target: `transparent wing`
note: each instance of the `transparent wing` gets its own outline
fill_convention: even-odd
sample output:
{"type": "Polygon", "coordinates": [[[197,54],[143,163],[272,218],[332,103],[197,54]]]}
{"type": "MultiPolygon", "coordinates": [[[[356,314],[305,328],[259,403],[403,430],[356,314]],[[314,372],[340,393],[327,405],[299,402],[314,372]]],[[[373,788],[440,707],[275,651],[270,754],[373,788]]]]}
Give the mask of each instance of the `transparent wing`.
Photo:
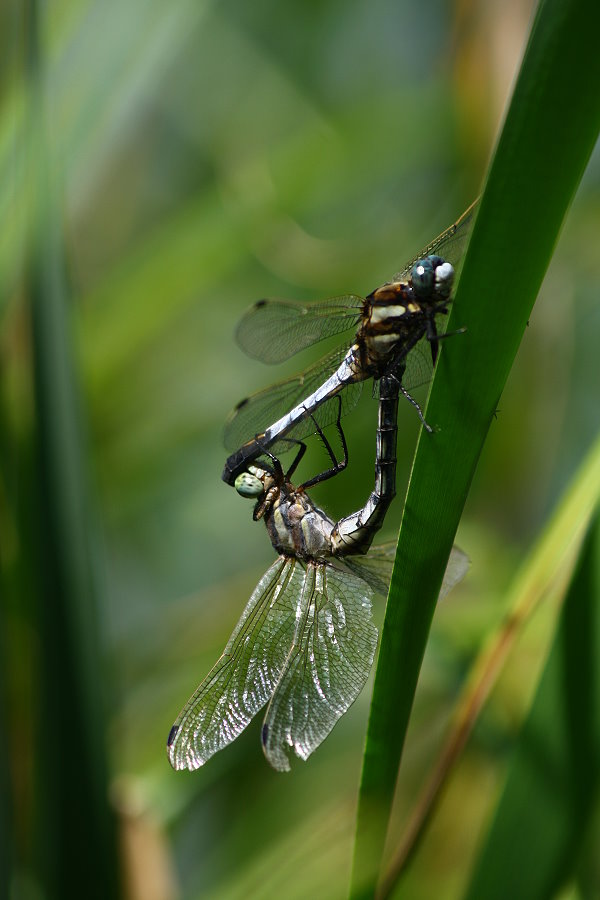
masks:
{"type": "Polygon", "coordinates": [[[425,247],[406,265],[404,269],[393,277],[392,281],[404,281],[408,279],[413,265],[418,260],[433,254],[438,255],[450,263],[456,268],[462,257],[473,221],[478,201],[476,199],[456,222],[425,247]]]}
{"type": "MultiPolygon", "coordinates": [[[[401,379],[401,385],[408,391],[426,384],[430,381],[433,373],[433,365],[431,349],[431,344],[427,338],[423,337],[409,350],[404,360],[405,369],[401,379]]],[[[379,398],[379,383],[377,380],[374,385],[374,395],[379,398]]],[[[443,331],[446,326],[445,317],[439,316],[442,321],[443,331]]],[[[396,358],[402,358],[399,351],[396,358]]]]}
{"type": "MultiPolygon", "coordinates": [[[[267,428],[316,390],[339,366],[349,348],[341,347],[321,359],[307,370],[258,392],[241,401],[229,415],[224,428],[224,445],[229,450],[234,451],[257,434],[264,432],[267,428]]],[[[362,388],[361,382],[346,386],[341,395],[342,415],[351,410],[357,404],[362,388]]],[[[336,421],[339,401],[335,399],[324,403],[316,415],[317,420],[322,428],[336,421]]],[[[298,423],[286,436],[291,439],[300,439],[315,432],[315,426],[310,417],[298,423]]],[[[275,446],[275,452],[282,452],[290,446],[280,443],[275,446]]]]}
{"type": "MultiPolygon", "coordinates": [[[[349,556],[343,559],[344,565],[351,569],[355,574],[362,578],[378,593],[386,595],[388,591],[391,579],[396,550],[396,542],[390,542],[372,547],[367,555],[358,557],[349,556]]],[[[459,548],[453,545],[442,582],[438,600],[443,599],[455,585],[463,579],[470,565],[469,557],[459,548]]]]}
{"type": "Polygon", "coordinates": [[[385,596],[389,589],[395,557],[397,542],[393,541],[373,546],[365,556],[348,556],[343,558],[344,565],[370,585],[375,592],[385,596]]]}
{"type": "MultiPolygon", "coordinates": [[[[432,346],[427,337],[423,336],[419,341],[408,350],[404,360],[405,368],[401,383],[404,388],[409,391],[426,384],[430,381],[433,373],[432,346]]],[[[442,337],[446,333],[448,316],[441,313],[435,316],[436,330],[438,337],[442,337]]],[[[401,348],[398,344],[395,351],[396,359],[401,358],[401,348]]],[[[378,381],[374,386],[374,395],[378,397],[378,381]]],[[[458,337],[461,335],[457,334],[452,336],[458,337]]]]}
{"type": "Polygon", "coordinates": [[[270,698],[279,680],[295,635],[299,604],[305,578],[305,568],[295,560],[280,556],[261,579],[254,591],[220,658],[185,706],[171,730],[167,747],[171,765],[176,769],[196,769],[205,763],[211,756],[234,740],[270,698]]]}
{"type": "Polygon", "coordinates": [[[343,572],[325,564],[313,564],[306,567],[305,595],[310,595],[305,617],[300,621],[296,637],[266,713],[262,734],[263,748],[268,761],[277,770],[284,771],[290,768],[288,754],[292,751],[304,761],[317,748],[357,697],[366,682],[376,650],[378,634],[371,617],[371,590],[365,582],[349,572],[343,572]]]}
{"type": "Polygon", "coordinates": [[[345,386],[340,395],[322,403],[314,410],[313,415],[301,420],[286,432],[285,437],[273,444],[271,450],[276,454],[284,453],[290,449],[290,441],[300,441],[309,436],[317,433],[316,422],[322,430],[335,423],[338,418],[338,414],[345,415],[355,407],[362,392],[362,382],[356,382],[345,386]]]}
{"type": "Polygon", "coordinates": [[[470,558],[459,548],[453,545],[442,582],[442,585],[438,599],[441,600],[448,594],[450,590],[464,578],[470,566],[470,558]]]}
{"type": "Polygon", "coordinates": [[[402,386],[408,391],[426,384],[430,381],[433,373],[433,362],[431,352],[431,345],[427,338],[422,338],[412,349],[407,356],[405,372],[401,382],[402,386]]]}
{"type": "MultiPolygon", "coordinates": [[[[402,385],[407,391],[427,384],[433,375],[433,365],[431,343],[427,338],[423,336],[407,354],[405,372],[402,378],[402,385]]],[[[444,335],[447,329],[447,315],[440,314],[435,317],[437,337],[444,335]]],[[[459,339],[461,335],[457,334],[452,336],[459,339]]]]}
{"type": "Polygon", "coordinates": [[[358,296],[349,294],[318,303],[306,305],[278,300],[260,300],[244,314],[236,329],[236,340],[247,355],[267,363],[276,363],[284,361],[300,351],[326,338],[342,332],[358,324],[364,299],[358,296]]]}

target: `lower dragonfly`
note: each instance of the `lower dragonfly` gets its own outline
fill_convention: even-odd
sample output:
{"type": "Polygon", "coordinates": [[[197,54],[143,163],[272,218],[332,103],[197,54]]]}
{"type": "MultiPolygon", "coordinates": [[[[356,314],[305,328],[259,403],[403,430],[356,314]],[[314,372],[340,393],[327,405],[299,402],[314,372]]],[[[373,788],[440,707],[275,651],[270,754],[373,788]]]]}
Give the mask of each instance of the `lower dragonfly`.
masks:
{"type": "MultiPolygon", "coordinates": [[[[399,386],[397,379],[387,376],[381,382],[374,489],[362,510],[335,522],[312,502],[302,486],[294,489],[290,479],[305,449],[303,444],[285,476],[277,457],[270,455],[271,465],[251,466],[235,480],[240,495],[256,499],[254,519],[264,519],[277,559],[259,581],[219,660],[186,704],[169,733],[167,745],[169,759],[173,768],[195,770],[235,739],[261,709],[268,704],[261,733],[264,753],[273,769],[289,771],[291,750],[304,761],[321,743],[361,692],[367,679],[376,650],[378,633],[372,619],[372,594],[388,592],[396,545],[386,543],[367,552],[395,493],[396,418],[399,386]]],[[[442,595],[462,578],[469,564],[465,555],[454,547],[442,586],[442,595]]],[[[334,460],[330,446],[318,425],[317,430],[334,460]]]]}
{"type": "Polygon", "coordinates": [[[455,267],[461,259],[474,215],[476,200],[457,222],[440,235],[388,282],[365,297],[346,295],[308,306],[275,300],[261,300],[252,307],[240,321],[236,334],[237,340],[248,355],[268,363],[280,362],[321,340],[352,328],[356,329],[352,346],[346,343],[305,371],[242,400],[231,413],[225,426],[224,437],[226,447],[234,451],[225,462],[222,479],[233,486],[237,477],[267,449],[282,453],[291,440],[298,441],[314,431],[314,420],[322,427],[334,423],[338,408],[334,401],[343,391],[343,412],[348,412],[357,403],[364,381],[372,377],[376,380],[393,371],[399,379],[401,392],[415,407],[425,427],[430,429],[409,390],[427,381],[438,354],[439,341],[444,335],[444,317],[448,312],[455,275],[455,267]]]}

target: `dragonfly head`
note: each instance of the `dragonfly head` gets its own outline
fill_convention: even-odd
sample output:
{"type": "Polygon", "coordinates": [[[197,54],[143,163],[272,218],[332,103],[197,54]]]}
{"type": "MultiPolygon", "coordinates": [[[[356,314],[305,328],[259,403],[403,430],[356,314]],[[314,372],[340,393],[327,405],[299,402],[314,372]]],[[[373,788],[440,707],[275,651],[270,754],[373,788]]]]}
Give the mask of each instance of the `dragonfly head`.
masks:
{"type": "Polygon", "coordinates": [[[438,298],[449,298],[453,286],[455,273],[453,266],[441,257],[433,255],[417,261],[413,266],[411,272],[411,281],[414,292],[418,299],[430,299],[433,293],[438,298]]]}
{"type": "Polygon", "coordinates": [[[238,475],[234,483],[235,490],[244,498],[257,500],[253,515],[255,521],[261,519],[273,506],[279,495],[280,487],[273,473],[258,466],[250,465],[247,470],[238,475]]]}
{"type": "MultiPolygon", "coordinates": [[[[236,477],[234,484],[235,489],[242,497],[250,499],[257,499],[265,492],[264,479],[260,477],[252,471],[245,471],[236,477]]],[[[269,474],[263,470],[264,477],[269,474]]],[[[253,465],[251,469],[257,469],[253,465]]]]}

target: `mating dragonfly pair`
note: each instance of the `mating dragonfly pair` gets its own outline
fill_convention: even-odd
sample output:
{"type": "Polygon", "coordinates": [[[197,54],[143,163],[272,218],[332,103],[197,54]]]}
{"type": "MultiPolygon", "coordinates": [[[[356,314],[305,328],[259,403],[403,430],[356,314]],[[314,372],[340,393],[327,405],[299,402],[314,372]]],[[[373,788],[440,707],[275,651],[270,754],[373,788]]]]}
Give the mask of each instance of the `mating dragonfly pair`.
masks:
{"type": "MultiPolygon", "coordinates": [[[[166,748],[173,768],[194,770],[237,737],[259,710],[268,705],[261,734],[265,757],[276,770],[288,770],[291,751],[304,760],[316,749],[363,689],[372,664],[379,636],[371,615],[373,593],[387,593],[391,576],[395,547],[392,543],[369,549],[395,494],[398,395],[402,394],[414,405],[425,427],[431,431],[409,389],[427,380],[436,361],[452,291],[455,268],[463,252],[475,205],[390,281],[365,298],[349,295],[310,306],[261,300],[241,319],[236,338],[249,355],[276,363],[322,339],[354,326],[356,335],[349,349],[347,343],[304,372],[238,403],[225,426],[225,444],[236,451],[227,458],[222,478],[245,497],[255,498],[254,520],[263,519],[278,558],[259,581],[219,660],[184,707],[169,734],[166,748]],[[379,395],[374,489],[362,509],[335,522],[311,501],[305,489],[341,471],[349,459],[340,418],[357,403],[363,381],[374,378],[379,395]],[[306,449],[303,439],[312,434],[319,435],[330,457],[331,467],[295,488],[290,481],[306,449]],[[343,449],[343,459],[338,461],[322,429],[335,423],[343,449]],[[299,450],[286,474],[277,456],[295,444],[299,450]]],[[[464,574],[469,563],[461,550],[453,548],[440,593],[445,594],[464,574]]]]}

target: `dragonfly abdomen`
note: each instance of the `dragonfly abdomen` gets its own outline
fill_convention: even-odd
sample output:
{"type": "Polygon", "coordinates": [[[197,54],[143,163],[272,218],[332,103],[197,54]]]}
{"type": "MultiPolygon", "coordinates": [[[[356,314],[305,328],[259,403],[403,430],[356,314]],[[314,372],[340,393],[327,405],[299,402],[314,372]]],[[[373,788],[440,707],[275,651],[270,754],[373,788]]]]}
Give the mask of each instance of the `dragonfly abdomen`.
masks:
{"type": "Polygon", "coordinates": [[[398,398],[400,383],[397,377],[392,375],[381,378],[378,417],[374,488],[362,509],[338,521],[331,534],[332,554],[341,556],[356,553],[365,554],[370,547],[374,536],[381,527],[389,507],[395,496],[397,425],[398,398]]]}
{"type": "Polygon", "coordinates": [[[288,413],[280,418],[261,434],[255,436],[227,459],[222,476],[223,480],[229,484],[234,484],[236,477],[246,469],[248,464],[254,461],[280,438],[289,433],[296,424],[312,415],[324,402],[338,395],[349,384],[364,380],[370,376],[371,372],[367,371],[363,362],[359,344],[353,344],[344,357],[336,371],[319,387],[288,413]]]}
{"type": "Polygon", "coordinates": [[[312,414],[323,402],[337,395],[347,385],[366,378],[370,376],[364,373],[358,353],[358,345],[354,344],[348,351],[337,370],[318,388],[287,414],[282,417],[264,432],[264,438],[270,446],[280,435],[290,432],[293,425],[312,414]]]}

